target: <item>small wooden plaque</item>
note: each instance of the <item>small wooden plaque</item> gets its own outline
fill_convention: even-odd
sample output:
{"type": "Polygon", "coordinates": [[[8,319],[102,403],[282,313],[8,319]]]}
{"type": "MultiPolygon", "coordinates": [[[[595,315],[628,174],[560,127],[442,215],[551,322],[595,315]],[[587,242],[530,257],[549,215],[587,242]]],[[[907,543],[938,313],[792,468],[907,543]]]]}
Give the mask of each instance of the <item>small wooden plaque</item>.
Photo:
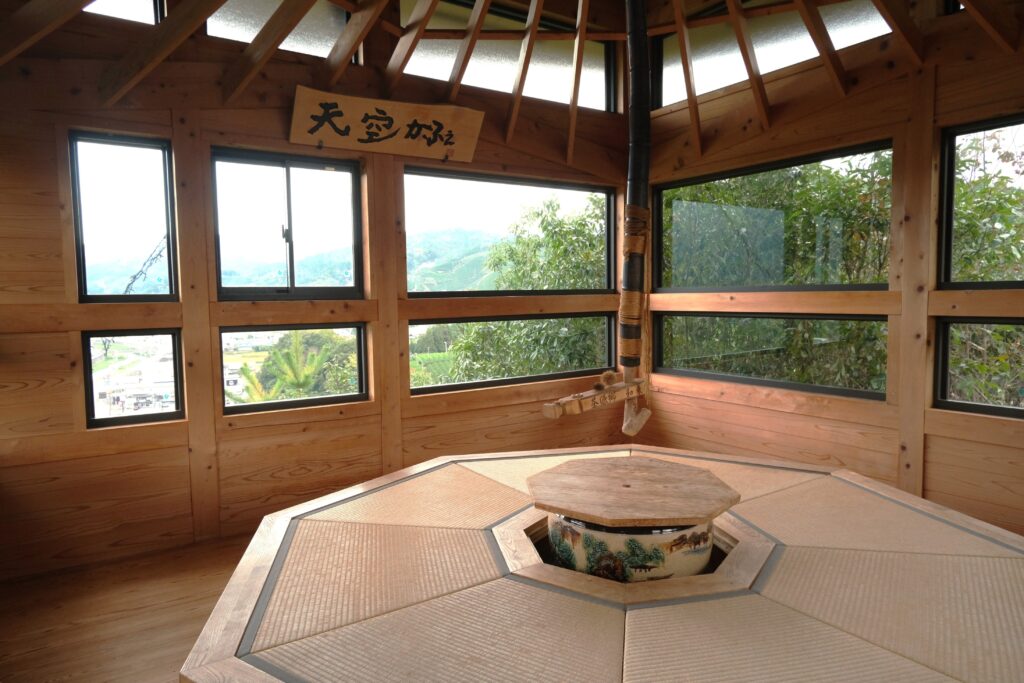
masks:
{"type": "Polygon", "coordinates": [[[573,460],[534,475],[527,480],[537,508],[575,519],[611,527],[687,526],[702,523],[714,518],[740,500],[739,494],[706,469],[640,456],[573,460]]]}

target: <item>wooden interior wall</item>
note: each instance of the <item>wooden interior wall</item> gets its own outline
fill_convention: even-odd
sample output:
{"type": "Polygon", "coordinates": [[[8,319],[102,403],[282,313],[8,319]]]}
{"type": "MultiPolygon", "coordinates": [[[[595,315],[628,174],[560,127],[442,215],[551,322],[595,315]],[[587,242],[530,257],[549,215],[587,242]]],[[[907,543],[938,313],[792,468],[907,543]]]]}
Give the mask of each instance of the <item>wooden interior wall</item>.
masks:
{"type": "MultiPolygon", "coordinates": [[[[616,439],[618,416],[609,411],[587,420],[550,421],[540,415],[541,402],[590,387],[593,377],[411,397],[406,363],[409,319],[469,317],[482,314],[617,310],[617,295],[409,300],[406,296],[401,191],[405,160],[383,155],[349,156],[286,143],[293,83],[313,84],[313,60],[271,63],[260,83],[227,109],[217,81],[226,61],[241,49],[238,44],[201,37],[182,49],[183,62],[163,63],[117,110],[102,110],[94,89],[108,50],[140,33],[133,26],[83,14],[22,59],[0,69],[0,497],[1,579],[130,555],[210,537],[252,532],[264,514],[438,455],[607,443],[616,439]],[[212,145],[360,160],[362,169],[367,297],[361,301],[216,302],[210,149],[212,145]],[[179,244],[180,303],[78,304],[67,135],[72,128],[167,138],[172,144],[179,244]],[[218,326],[347,322],[368,322],[370,401],[224,417],[217,332],[218,326]],[[86,430],[81,351],[82,330],[180,327],[183,332],[186,420],[86,430]]],[[[475,164],[447,164],[447,168],[541,178],[559,178],[617,189],[622,183],[622,151],[606,141],[624,140],[622,115],[580,111],[575,167],[564,165],[565,149],[550,142],[566,109],[525,100],[520,116],[521,135],[506,146],[502,99],[465,86],[457,102],[489,111],[475,164]]],[[[379,79],[370,67],[350,67],[346,92],[373,95],[379,79]]],[[[408,95],[437,86],[412,76],[402,83],[408,95]]]]}
{"type": "Polygon", "coordinates": [[[651,294],[652,310],[886,315],[889,333],[888,391],[884,402],[657,374],[653,376],[653,418],[639,437],[642,442],[664,446],[788,458],[807,462],[844,466],[1019,533],[1024,532],[1024,420],[935,409],[932,405],[934,316],[1024,315],[1024,291],[940,291],[936,289],[937,199],[939,136],[941,128],[1024,112],[1024,57],[999,50],[965,13],[935,21],[928,35],[929,50],[923,68],[912,65],[894,39],[879,39],[841,52],[853,84],[845,98],[834,92],[822,67],[797,66],[765,78],[773,113],[772,127],[765,133],[758,125],[749,89],[734,89],[702,97],[699,106],[705,145],[699,158],[692,148],[685,102],[657,111],[654,120],[654,184],[870,142],[892,140],[894,156],[892,246],[889,291],[849,292],[651,294]]]}

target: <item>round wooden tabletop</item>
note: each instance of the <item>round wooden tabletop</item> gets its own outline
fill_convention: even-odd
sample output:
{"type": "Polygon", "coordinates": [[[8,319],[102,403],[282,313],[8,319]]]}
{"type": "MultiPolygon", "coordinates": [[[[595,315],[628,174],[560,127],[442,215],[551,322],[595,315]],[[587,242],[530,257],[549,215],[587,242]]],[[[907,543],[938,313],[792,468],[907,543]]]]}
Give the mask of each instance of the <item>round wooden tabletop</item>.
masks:
{"type": "Polygon", "coordinates": [[[701,524],[715,518],[740,500],[740,495],[708,470],[665,460],[638,456],[571,460],[534,475],[527,480],[536,508],[574,519],[610,527],[663,527],[701,524]]]}

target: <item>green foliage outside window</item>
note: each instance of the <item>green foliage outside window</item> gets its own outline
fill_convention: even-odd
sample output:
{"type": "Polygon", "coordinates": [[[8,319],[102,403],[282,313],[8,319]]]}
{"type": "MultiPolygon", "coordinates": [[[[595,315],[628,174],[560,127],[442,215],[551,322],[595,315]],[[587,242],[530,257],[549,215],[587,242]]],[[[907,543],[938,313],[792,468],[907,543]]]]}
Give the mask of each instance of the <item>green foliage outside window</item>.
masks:
{"type": "Polygon", "coordinates": [[[951,323],[949,327],[948,355],[949,377],[946,399],[1006,407],[1024,408],[1024,325],[981,323],[951,323]]]}

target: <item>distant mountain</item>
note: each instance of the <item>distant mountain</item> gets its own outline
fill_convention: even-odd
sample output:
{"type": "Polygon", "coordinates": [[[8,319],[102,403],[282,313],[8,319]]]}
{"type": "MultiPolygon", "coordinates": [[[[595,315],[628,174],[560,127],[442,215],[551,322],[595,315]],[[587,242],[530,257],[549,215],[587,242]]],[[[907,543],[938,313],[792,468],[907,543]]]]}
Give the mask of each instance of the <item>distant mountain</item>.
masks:
{"type": "Polygon", "coordinates": [[[501,240],[499,236],[458,229],[419,235],[412,234],[407,236],[408,272],[408,291],[439,291],[480,290],[493,288],[495,275],[486,271],[486,259],[492,245],[501,240]]]}

